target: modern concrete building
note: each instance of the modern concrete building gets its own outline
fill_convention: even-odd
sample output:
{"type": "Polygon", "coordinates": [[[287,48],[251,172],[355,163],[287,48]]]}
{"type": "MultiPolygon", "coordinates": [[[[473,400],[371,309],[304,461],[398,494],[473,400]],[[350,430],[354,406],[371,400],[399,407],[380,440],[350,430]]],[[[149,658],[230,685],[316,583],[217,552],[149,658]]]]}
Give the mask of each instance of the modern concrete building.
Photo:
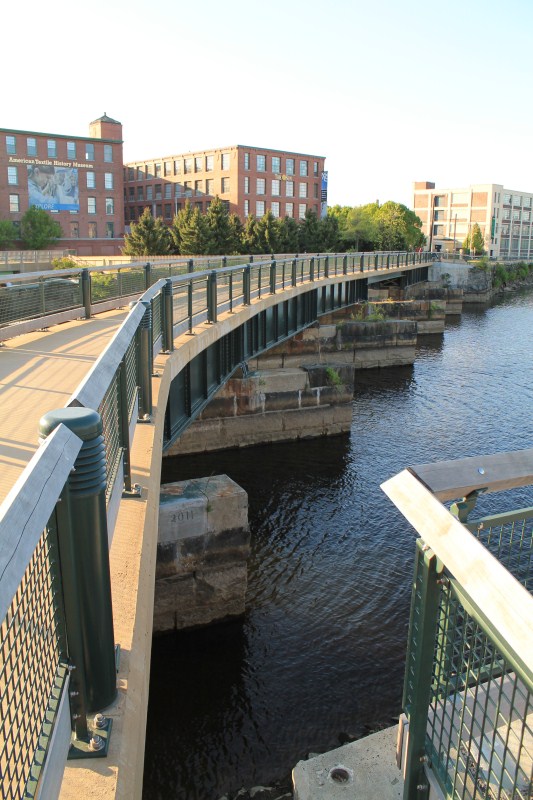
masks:
{"type": "Polygon", "coordinates": [[[460,248],[475,223],[479,224],[485,243],[485,251],[489,256],[497,258],[533,258],[532,219],[533,193],[508,189],[498,184],[478,184],[467,187],[438,189],[430,182],[415,182],[413,209],[422,221],[429,248],[433,250],[452,250],[460,248]]]}
{"type": "Polygon", "coordinates": [[[33,205],[43,209],[55,216],[63,231],[63,236],[56,245],[57,249],[74,251],[77,255],[120,255],[124,233],[122,124],[105,115],[90,124],[88,137],[0,128],[0,213],[0,219],[10,219],[17,227],[24,213],[33,205]]]}
{"type": "Polygon", "coordinates": [[[124,174],[126,225],[137,220],[148,205],[154,217],[161,217],[170,224],[174,215],[184,206],[187,199],[204,214],[212,199],[217,195],[226,203],[230,212],[235,213],[244,221],[251,213],[260,219],[269,209],[277,217],[303,218],[307,209],[311,209],[320,217],[327,203],[327,175],[324,171],[325,157],[242,145],[134,161],[125,165],[124,174]]]}

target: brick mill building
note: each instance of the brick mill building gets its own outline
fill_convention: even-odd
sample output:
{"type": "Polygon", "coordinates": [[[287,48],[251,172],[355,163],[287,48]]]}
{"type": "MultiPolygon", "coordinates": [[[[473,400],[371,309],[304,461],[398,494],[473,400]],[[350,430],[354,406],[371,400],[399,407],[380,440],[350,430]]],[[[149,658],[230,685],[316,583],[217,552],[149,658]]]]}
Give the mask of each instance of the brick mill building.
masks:
{"type": "Polygon", "coordinates": [[[120,255],[124,232],[122,124],[105,115],[90,124],[88,137],[0,128],[0,219],[9,219],[18,226],[23,215],[32,204],[47,211],[61,224],[63,236],[56,244],[56,249],[71,250],[79,255],[120,255]]]}
{"type": "Polygon", "coordinates": [[[243,221],[251,214],[260,219],[269,209],[277,217],[303,218],[307,209],[311,209],[320,217],[327,201],[327,178],[324,168],[325,157],[321,156],[240,145],[206,150],[132,162],[125,165],[124,176],[126,225],[137,220],[146,206],[150,207],[153,217],[161,217],[170,224],[174,216],[189,201],[204,214],[214,196],[219,196],[231,212],[237,214],[243,221]]]}

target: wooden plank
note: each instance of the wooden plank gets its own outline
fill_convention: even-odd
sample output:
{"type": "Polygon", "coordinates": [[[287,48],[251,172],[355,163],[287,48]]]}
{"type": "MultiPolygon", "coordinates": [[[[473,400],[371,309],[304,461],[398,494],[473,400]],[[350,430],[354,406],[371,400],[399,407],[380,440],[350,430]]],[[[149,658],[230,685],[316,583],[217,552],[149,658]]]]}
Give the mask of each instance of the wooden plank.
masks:
{"type": "Polygon", "coordinates": [[[4,618],[39,540],[71,471],[83,442],[64,425],[59,425],[46,440],[30,461],[0,507],[0,621],[4,618]]]}
{"type": "Polygon", "coordinates": [[[139,302],[130,312],[110,342],[108,346],[102,353],[68,401],[66,406],[82,406],[97,410],[126,352],[144,314],[145,308],[139,302]]]}
{"type": "Polygon", "coordinates": [[[528,668],[533,681],[533,597],[505,568],[441,503],[409,470],[405,470],[381,485],[383,490],[463,588],[472,600],[500,633],[502,637],[528,668]]]}
{"type": "Polygon", "coordinates": [[[484,489],[488,492],[504,491],[511,488],[533,484],[533,449],[478,456],[462,459],[413,466],[409,470],[442,501],[451,500],[463,497],[477,489],[484,489]]]}

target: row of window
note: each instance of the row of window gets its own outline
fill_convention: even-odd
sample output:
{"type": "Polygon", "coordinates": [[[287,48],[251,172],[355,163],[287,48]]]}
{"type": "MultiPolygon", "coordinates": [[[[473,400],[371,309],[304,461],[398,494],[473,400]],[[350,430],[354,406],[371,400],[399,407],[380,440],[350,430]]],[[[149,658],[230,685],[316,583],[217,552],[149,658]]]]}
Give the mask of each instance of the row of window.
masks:
{"type": "MultiPolygon", "coordinates": [[[[255,201],[255,214],[256,218],[260,218],[264,216],[266,212],[266,205],[265,201],[255,201]]],[[[279,218],[282,208],[282,204],[277,201],[272,201],[270,204],[270,210],[275,218],[279,218]]],[[[284,205],[284,215],[287,217],[294,217],[295,204],[291,202],[286,202],[284,205]]],[[[308,205],[303,203],[298,205],[298,219],[304,219],[308,205]]],[[[248,200],[244,200],[244,216],[248,217],[251,212],[250,209],[250,204],[248,200]]],[[[318,205],[315,205],[313,209],[318,216],[318,205]]]]}
{"type": "MultiPolygon", "coordinates": [[[[11,135],[6,135],[6,151],[8,155],[17,155],[18,151],[18,147],[17,136],[11,135]]],[[[26,144],[24,154],[28,156],[38,156],[37,141],[36,137],[26,137],[26,144]]],[[[74,141],[66,141],[66,159],[75,161],[78,157],[77,151],[78,147],[78,143],[74,141]]],[[[46,139],[46,154],[48,158],[58,158],[58,148],[56,139],[46,139]]],[[[95,144],[90,142],[80,143],[84,151],[85,160],[90,161],[95,161],[95,144]]],[[[104,162],[113,163],[113,150],[112,145],[104,144],[104,162]]],[[[18,137],[21,139],[25,137],[18,137]]]]}
{"type": "MultiPolygon", "coordinates": [[[[288,180],[283,181],[279,179],[271,179],[271,196],[283,196],[282,187],[284,184],[285,188],[284,197],[294,197],[295,182],[288,180]]],[[[256,194],[261,195],[266,194],[266,179],[262,178],[256,178],[256,194]]],[[[298,197],[303,198],[308,198],[308,183],[300,182],[298,185],[298,197]]],[[[250,194],[250,180],[246,175],[244,178],[244,194],[250,194]]],[[[313,186],[313,194],[315,199],[319,199],[319,186],[316,182],[313,186]]]]}
{"type": "MultiPolygon", "coordinates": [[[[17,213],[21,211],[20,194],[9,194],[9,209],[11,213],[17,213]]],[[[94,197],[87,197],[87,213],[92,215],[97,213],[97,199],[94,197]]],[[[114,198],[109,198],[105,198],[105,211],[106,215],[114,215],[114,198]]],[[[50,209],[50,213],[60,213],[54,209],[50,209]]],[[[77,211],[71,209],[70,213],[73,214],[78,213],[77,211]]]]}
{"type": "MultiPolygon", "coordinates": [[[[270,158],[270,171],[275,174],[282,174],[282,158],[274,155],[270,158]]],[[[268,158],[266,155],[256,154],[256,171],[260,172],[264,172],[268,171],[268,158]]],[[[292,158],[285,158],[285,169],[284,174],[287,176],[294,176],[296,167],[296,159],[292,158]]],[[[300,177],[309,177],[309,161],[301,158],[298,163],[299,171],[298,173],[300,177]]],[[[249,153],[244,153],[244,169],[249,170],[251,161],[249,153]]],[[[318,177],[319,171],[319,162],[313,161],[313,175],[318,177]]]]}
{"type": "MultiPolygon", "coordinates": [[[[130,166],[124,169],[124,179],[128,181],[138,181],[149,180],[154,178],[169,177],[173,175],[188,174],[203,172],[213,172],[215,166],[214,155],[181,158],[135,167],[130,166]]],[[[221,153],[221,170],[230,170],[230,153],[221,153]]]]}
{"type": "MultiPolygon", "coordinates": [[[[163,216],[165,220],[169,221],[173,219],[174,214],[178,213],[182,208],[182,204],[179,202],[173,204],[169,203],[163,204],[157,204],[150,207],[152,214],[155,218],[163,216]]],[[[134,222],[141,216],[147,206],[133,206],[125,208],[125,217],[126,225],[129,221],[134,222]]],[[[198,209],[202,213],[207,211],[212,201],[198,201],[193,203],[193,207],[198,209]]],[[[229,212],[229,201],[222,201],[226,206],[229,212]]]]}
{"type": "MultiPolygon", "coordinates": [[[[149,185],[145,187],[141,186],[134,187],[130,186],[126,195],[126,188],[124,192],[124,198],[125,202],[131,202],[149,200],[171,199],[174,186],[174,197],[192,197],[194,191],[194,195],[199,196],[207,195],[214,196],[215,191],[213,178],[205,180],[205,193],[204,190],[204,183],[201,179],[194,182],[194,188],[191,181],[185,181],[183,184],[173,183],[149,185]]],[[[220,188],[221,194],[226,194],[230,192],[230,178],[222,178],[220,182],[220,188]]]]}
{"type": "MultiPolygon", "coordinates": [[[[75,239],[80,239],[80,233],[79,222],[75,221],[70,221],[70,238],[75,239]]],[[[89,222],[87,229],[87,238],[92,238],[90,239],[98,238],[98,230],[96,222],[89,222]]],[[[105,238],[114,238],[115,235],[113,222],[105,222],[105,238]]],[[[18,231],[20,231],[20,221],[14,221],[13,224],[18,231]]]]}
{"type": "MultiPolygon", "coordinates": [[[[8,185],[15,186],[19,185],[19,168],[16,166],[7,166],[7,179],[8,185]]],[[[86,189],[96,189],[96,174],[92,171],[86,171],[86,189]]],[[[106,172],[104,175],[104,188],[108,190],[114,190],[114,174],[110,172],[106,172]]],[[[27,176],[27,171],[25,167],[23,169],[23,175],[27,176]]]]}
{"type": "MultiPolygon", "coordinates": [[[[521,206],[524,208],[532,208],[532,200],[531,196],[512,195],[509,193],[505,193],[503,196],[503,205],[521,206]]],[[[499,201],[499,193],[498,195],[498,203],[499,201]]]]}
{"type": "MultiPolygon", "coordinates": [[[[186,174],[215,171],[215,155],[204,155],[155,162],[136,167],[130,166],[124,169],[124,181],[141,181],[186,174]]],[[[285,158],[285,169],[283,174],[281,157],[273,156],[270,159],[270,171],[275,174],[290,176],[296,175],[297,160],[293,158],[285,158]]],[[[258,172],[268,172],[268,157],[257,153],[255,165],[258,172]]],[[[298,173],[300,177],[309,177],[309,160],[301,159],[298,162],[298,173]]],[[[222,153],[220,157],[221,171],[230,170],[230,153],[222,153]]],[[[244,153],[244,168],[249,171],[251,167],[251,160],[250,153],[244,153]]],[[[319,173],[319,162],[313,161],[313,176],[318,177],[319,173]]]]}

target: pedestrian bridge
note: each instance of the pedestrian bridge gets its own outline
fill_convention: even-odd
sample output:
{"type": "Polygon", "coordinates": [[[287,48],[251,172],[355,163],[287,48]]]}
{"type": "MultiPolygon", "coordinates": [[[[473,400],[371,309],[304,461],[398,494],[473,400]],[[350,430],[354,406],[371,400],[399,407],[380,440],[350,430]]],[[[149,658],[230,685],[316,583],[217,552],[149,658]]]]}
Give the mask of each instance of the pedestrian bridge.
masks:
{"type": "Polygon", "coordinates": [[[322,314],[366,299],[369,281],[394,277],[405,285],[426,279],[430,258],[426,253],[375,253],[277,258],[232,266],[182,263],[122,266],[118,269],[79,270],[9,277],[9,286],[0,287],[0,338],[6,343],[0,352],[4,412],[0,425],[0,451],[2,458],[0,529],[0,704],[0,764],[3,797],[140,797],[148,690],[161,452],[181,433],[241,363],[312,324],[322,314]]]}

